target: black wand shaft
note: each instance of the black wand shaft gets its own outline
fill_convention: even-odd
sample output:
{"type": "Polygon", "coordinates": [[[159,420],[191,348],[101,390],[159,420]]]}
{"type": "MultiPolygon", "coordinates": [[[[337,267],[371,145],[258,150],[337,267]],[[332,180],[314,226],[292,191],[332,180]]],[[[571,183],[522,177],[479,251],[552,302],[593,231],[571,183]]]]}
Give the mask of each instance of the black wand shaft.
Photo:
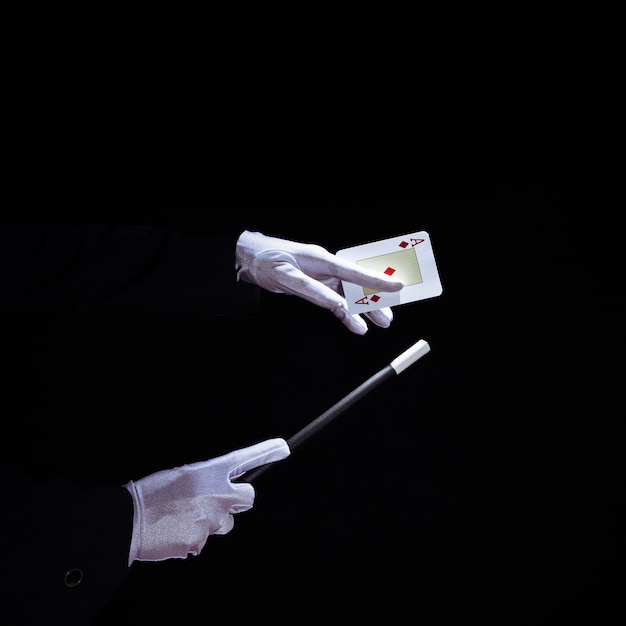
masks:
{"type": "Polygon", "coordinates": [[[384,381],[396,375],[391,365],[387,366],[372,376],[300,430],[287,440],[289,447],[292,452],[334,419],[340,415],[356,402],[384,381]]]}
{"type": "MultiPolygon", "coordinates": [[[[395,372],[390,364],[372,376],[296,433],[286,441],[292,454],[297,447],[302,445],[331,421],[340,415],[361,398],[385,380],[394,376],[395,372]]],[[[246,473],[243,477],[244,482],[254,482],[257,478],[275,464],[269,463],[258,467],[246,473]]]]}
{"type": "MultiPolygon", "coordinates": [[[[302,445],[332,421],[386,380],[399,374],[429,351],[430,347],[424,340],[420,340],[387,365],[373,375],[296,433],[290,438],[286,440],[291,452],[302,445]]],[[[275,463],[270,463],[258,467],[244,474],[239,480],[252,483],[275,463]]]]}

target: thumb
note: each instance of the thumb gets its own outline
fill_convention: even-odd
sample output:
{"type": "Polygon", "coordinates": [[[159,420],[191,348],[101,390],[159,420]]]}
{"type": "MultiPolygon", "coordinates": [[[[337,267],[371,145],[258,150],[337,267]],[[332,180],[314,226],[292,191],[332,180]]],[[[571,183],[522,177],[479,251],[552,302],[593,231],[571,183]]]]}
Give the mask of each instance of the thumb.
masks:
{"type": "Polygon", "coordinates": [[[281,438],[273,438],[230,453],[228,457],[231,467],[229,474],[231,480],[239,477],[250,470],[265,464],[274,462],[286,458],[290,453],[290,449],[286,441],[281,438]]]}

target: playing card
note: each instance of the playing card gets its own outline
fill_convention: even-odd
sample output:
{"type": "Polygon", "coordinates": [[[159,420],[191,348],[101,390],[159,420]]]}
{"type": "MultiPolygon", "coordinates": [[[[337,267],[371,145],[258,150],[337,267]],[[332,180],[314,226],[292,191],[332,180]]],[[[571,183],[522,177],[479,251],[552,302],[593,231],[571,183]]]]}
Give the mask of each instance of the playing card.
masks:
{"type": "Polygon", "coordinates": [[[425,231],[419,231],[414,233],[403,235],[339,250],[337,256],[350,260],[365,268],[377,271],[404,282],[404,288],[398,292],[376,292],[353,283],[342,281],[345,296],[350,313],[363,313],[382,308],[395,306],[441,295],[442,287],[429,234],[425,231]]]}

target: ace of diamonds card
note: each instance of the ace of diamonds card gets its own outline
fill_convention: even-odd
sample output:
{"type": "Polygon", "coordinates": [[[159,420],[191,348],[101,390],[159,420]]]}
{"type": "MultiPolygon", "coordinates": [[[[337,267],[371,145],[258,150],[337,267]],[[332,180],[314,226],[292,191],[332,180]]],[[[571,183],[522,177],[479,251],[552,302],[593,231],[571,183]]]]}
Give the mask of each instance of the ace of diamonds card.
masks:
{"type": "Polygon", "coordinates": [[[442,286],[429,234],[424,230],[408,234],[338,250],[337,256],[352,261],[365,268],[383,273],[404,283],[404,287],[399,292],[376,292],[353,283],[343,281],[344,295],[347,301],[349,311],[354,314],[407,303],[438,296],[442,294],[442,286]]]}

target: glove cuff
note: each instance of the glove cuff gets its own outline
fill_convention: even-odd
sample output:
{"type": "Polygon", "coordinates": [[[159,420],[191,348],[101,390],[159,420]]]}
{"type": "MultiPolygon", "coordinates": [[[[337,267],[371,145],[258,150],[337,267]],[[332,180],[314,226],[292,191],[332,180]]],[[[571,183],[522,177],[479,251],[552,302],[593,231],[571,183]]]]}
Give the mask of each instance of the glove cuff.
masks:
{"type": "Polygon", "coordinates": [[[244,281],[252,284],[256,284],[250,272],[253,261],[259,251],[258,242],[258,238],[263,236],[260,232],[244,230],[237,240],[235,254],[235,268],[237,281],[244,281]]]}
{"type": "Polygon", "coordinates": [[[141,544],[142,510],[142,505],[140,495],[133,480],[123,486],[128,490],[131,495],[133,502],[134,513],[133,514],[133,525],[132,536],[128,559],[128,566],[130,567],[134,560],[138,560],[141,544]]]}

